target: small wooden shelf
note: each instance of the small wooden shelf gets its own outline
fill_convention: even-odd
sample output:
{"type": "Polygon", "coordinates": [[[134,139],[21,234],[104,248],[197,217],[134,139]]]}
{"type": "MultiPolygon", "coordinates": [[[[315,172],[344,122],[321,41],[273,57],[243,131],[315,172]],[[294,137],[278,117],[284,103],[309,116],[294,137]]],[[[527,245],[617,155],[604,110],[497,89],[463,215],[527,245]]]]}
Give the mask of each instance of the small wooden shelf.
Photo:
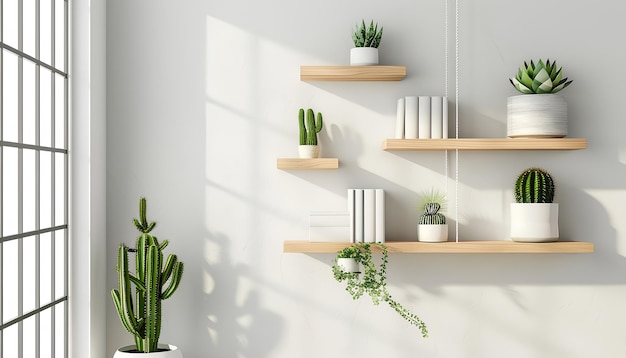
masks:
{"type": "Polygon", "coordinates": [[[324,170],[337,169],[339,166],[339,162],[338,158],[314,158],[310,159],[292,158],[277,158],[277,168],[284,170],[324,170]]]}
{"type": "Polygon", "coordinates": [[[400,81],[406,77],[406,66],[301,66],[300,71],[300,77],[301,81],[400,81]]]}
{"type": "Polygon", "coordinates": [[[551,138],[541,139],[519,138],[459,138],[457,139],[386,139],[383,143],[383,150],[388,151],[405,151],[428,150],[530,150],[570,150],[585,149],[588,141],[584,138],[551,138]]]}
{"type": "MultiPolygon", "coordinates": [[[[594,253],[594,243],[586,242],[562,241],[547,243],[524,243],[502,240],[504,241],[468,241],[435,243],[413,242],[387,242],[385,243],[390,253],[440,253],[484,254],[505,253],[547,253],[594,253]]],[[[343,243],[337,242],[331,242],[285,241],[283,248],[284,253],[334,253],[352,244],[348,242],[343,243]]],[[[372,245],[372,252],[381,251],[378,247],[372,245]]]]}

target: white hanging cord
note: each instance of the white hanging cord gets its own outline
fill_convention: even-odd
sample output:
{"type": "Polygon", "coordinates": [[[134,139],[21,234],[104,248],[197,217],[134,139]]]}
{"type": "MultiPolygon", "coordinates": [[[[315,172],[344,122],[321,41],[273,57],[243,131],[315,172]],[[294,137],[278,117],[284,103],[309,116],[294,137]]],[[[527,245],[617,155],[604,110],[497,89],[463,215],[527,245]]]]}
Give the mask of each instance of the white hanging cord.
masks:
{"type": "MultiPolygon", "coordinates": [[[[458,141],[459,135],[459,2],[456,0],[455,3],[455,112],[456,138],[458,141]]],[[[459,243],[459,189],[458,191],[459,183],[459,151],[457,147],[456,151],[455,170],[455,206],[456,242],[459,243]]]]}
{"type": "MultiPolygon", "coordinates": [[[[444,50],[445,79],[444,88],[445,86],[444,96],[447,98],[449,95],[449,53],[448,48],[449,44],[448,40],[449,36],[449,26],[448,1],[450,0],[445,0],[444,7],[445,28],[444,31],[444,41],[445,45],[444,50]]],[[[449,156],[448,150],[444,150],[445,176],[445,189],[446,197],[449,198],[448,184],[449,170],[449,156]]]]}

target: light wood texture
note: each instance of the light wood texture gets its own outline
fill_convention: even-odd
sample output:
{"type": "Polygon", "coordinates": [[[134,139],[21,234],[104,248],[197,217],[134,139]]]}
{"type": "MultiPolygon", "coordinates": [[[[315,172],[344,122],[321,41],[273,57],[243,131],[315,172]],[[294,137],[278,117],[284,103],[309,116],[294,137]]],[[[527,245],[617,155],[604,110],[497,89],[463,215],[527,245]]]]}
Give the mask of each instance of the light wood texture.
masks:
{"type": "Polygon", "coordinates": [[[301,81],[400,81],[406,77],[406,66],[301,66],[300,71],[300,77],[301,81]]]}
{"type": "Polygon", "coordinates": [[[339,166],[339,162],[338,158],[313,158],[309,159],[293,158],[277,158],[277,168],[285,170],[322,170],[337,169],[339,166]]]}
{"type": "Polygon", "coordinates": [[[453,150],[457,149],[462,150],[570,150],[583,149],[587,147],[587,140],[584,138],[567,138],[545,139],[515,138],[460,138],[458,139],[386,139],[383,143],[383,150],[390,151],[440,150],[453,150]]]}
{"type": "MultiPolygon", "coordinates": [[[[586,242],[563,241],[548,243],[522,243],[510,241],[469,241],[453,242],[452,241],[440,243],[410,242],[387,242],[385,243],[390,253],[452,253],[475,254],[516,253],[594,253],[594,243],[586,242]]],[[[344,243],[332,242],[326,243],[303,241],[284,241],[284,253],[334,253],[352,244],[348,242],[344,243]]],[[[375,253],[380,251],[379,247],[373,246],[372,249],[375,253]]]]}

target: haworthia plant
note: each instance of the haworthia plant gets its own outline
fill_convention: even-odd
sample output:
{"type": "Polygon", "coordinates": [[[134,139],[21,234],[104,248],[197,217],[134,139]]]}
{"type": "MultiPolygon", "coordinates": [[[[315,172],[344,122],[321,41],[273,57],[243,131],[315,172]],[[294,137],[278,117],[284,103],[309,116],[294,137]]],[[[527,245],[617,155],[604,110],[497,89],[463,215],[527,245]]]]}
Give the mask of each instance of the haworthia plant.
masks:
{"type": "Polygon", "coordinates": [[[167,239],[160,243],[150,232],[156,226],[155,222],[148,223],[146,216],[146,198],[140,198],[140,220],[133,219],[135,226],[141,233],[137,239],[135,249],[130,249],[123,243],[119,245],[116,270],[118,274],[118,289],[112,289],[111,294],[121,322],[127,331],[133,335],[138,351],[146,353],[158,351],[158,343],[161,327],[161,301],[170,297],[175,292],[179,285],[183,274],[184,264],[178,260],[176,255],[170,254],[163,263],[163,250],[168,244],[167,239]],[[135,274],[130,273],[128,253],[132,251],[135,255],[136,270],[135,274]]]}
{"type": "Polygon", "coordinates": [[[545,170],[538,168],[529,168],[520,173],[515,183],[514,192],[515,199],[517,203],[553,203],[555,192],[555,186],[551,175],[545,170]]]}
{"type": "Polygon", "coordinates": [[[300,145],[318,145],[317,135],[321,130],[323,126],[323,119],[322,114],[318,112],[316,118],[313,110],[309,108],[306,112],[306,121],[305,118],[304,109],[300,108],[298,116],[299,126],[299,141],[300,145]]]}
{"type": "Polygon", "coordinates": [[[355,47],[369,47],[378,48],[382,37],[383,31],[382,25],[379,31],[378,27],[378,23],[374,24],[373,19],[368,27],[365,23],[363,19],[361,25],[357,24],[355,28],[352,33],[352,37],[355,47]]]}
{"type": "Polygon", "coordinates": [[[524,94],[539,94],[556,93],[573,83],[566,78],[563,79],[562,68],[558,68],[555,61],[551,63],[548,59],[545,64],[541,59],[535,64],[531,59],[530,65],[524,61],[524,67],[518,69],[518,74],[514,77],[510,79],[511,84],[520,92],[524,94]]]}

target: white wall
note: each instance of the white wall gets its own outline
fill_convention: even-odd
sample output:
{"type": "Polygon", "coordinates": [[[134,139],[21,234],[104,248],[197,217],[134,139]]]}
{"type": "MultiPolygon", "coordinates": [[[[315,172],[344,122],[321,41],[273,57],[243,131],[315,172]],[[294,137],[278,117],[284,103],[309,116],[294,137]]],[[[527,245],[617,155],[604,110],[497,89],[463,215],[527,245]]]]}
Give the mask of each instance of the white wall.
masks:
{"type": "MultiPolygon", "coordinates": [[[[162,340],[181,346],[186,357],[447,357],[618,357],[626,355],[626,309],[622,301],[626,294],[626,222],[619,217],[624,212],[626,147],[623,143],[625,82],[621,80],[625,4],[615,2],[592,5],[565,1],[463,1],[460,10],[460,136],[505,137],[506,97],[515,93],[508,81],[525,59],[542,57],[558,60],[574,83],[561,94],[569,100],[570,136],[588,138],[587,150],[564,152],[461,152],[458,223],[461,239],[506,239],[511,188],[515,176],[527,166],[541,166],[551,171],[558,183],[557,201],[561,204],[561,237],[595,243],[595,253],[567,255],[393,255],[389,271],[390,293],[425,320],[431,333],[427,340],[384,305],[375,308],[366,298],[355,303],[331,277],[331,255],[283,254],[282,240],[306,239],[308,211],[343,209],[348,187],[381,187],[387,191],[388,239],[415,240],[416,194],[433,186],[451,189],[452,207],[455,201],[452,169],[447,177],[443,152],[395,153],[381,151],[382,140],[393,135],[396,98],[412,94],[441,94],[445,92],[444,5],[442,1],[335,1],[238,0],[218,1],[109,0],[107,4],[108,147],[107,158],[107,247],[109,266],[107,286],[115,287],[114,253],[119,242],[133,243],[135,235],[130,219],[136,216],[139,196],[148,197],[148,217],[159,222],[156,232],[186,264],[184,280],[176,295],[165,303],[162,340]],[[347,65],[351,27],[362,18],[376,20],[385,27],[381,50],[381,63],[407,65],[408,77],[399,83],[307,83],[299,81],[299,65],[347,65]],[[275,158],[296,156],[297,134],[296,113],[301,106],[324,113],[323,155],[340,157],[340,170],[303,172],[276,170],[275,158]]],[[[108,352],[132,341],[122,328],[108,302],[108,352]]],[[[450,1],[450,94],[454,95],[454,4],[450,1]]],[[[451,154],[449,168],[456,164],[451,154]]]]}

